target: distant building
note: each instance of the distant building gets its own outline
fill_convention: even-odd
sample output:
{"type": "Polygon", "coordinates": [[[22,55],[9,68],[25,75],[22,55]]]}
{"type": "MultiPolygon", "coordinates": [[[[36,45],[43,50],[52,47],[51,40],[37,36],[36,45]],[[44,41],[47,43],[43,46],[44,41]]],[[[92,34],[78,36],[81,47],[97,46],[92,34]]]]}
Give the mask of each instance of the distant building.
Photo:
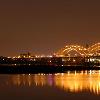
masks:
{"type": "Polygon", "coordinates": [[[20,54],[20,58],[30,58],[31,57],[31,53],[27,52],[28,53],[22,53],[20,54]]]}

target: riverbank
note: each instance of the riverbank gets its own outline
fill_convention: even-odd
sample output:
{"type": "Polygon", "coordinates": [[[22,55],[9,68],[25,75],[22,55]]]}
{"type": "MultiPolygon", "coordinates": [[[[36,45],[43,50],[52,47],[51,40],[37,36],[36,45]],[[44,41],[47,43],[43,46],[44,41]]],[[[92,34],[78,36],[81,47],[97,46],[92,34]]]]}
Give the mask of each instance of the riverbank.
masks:
{"type": "Polygon", "coordinates": [[[28,73],[34,73],[32,74],[37,73],[62,73],[63,71],[63,73],[69,70],[70,71],[78,70],[76,71],[81,70],[100,70],[100,67],[98,66],[93,67],[92,65],[92,67],[84,66],[79,65],[81,66],[48,66],[44,65],[46,66],[42,66],[36,65],[38,66],[28,65],[20,65],[18,66],[14,65],[16,66],[12,65],[14,66],[6,65],[0,65],[0,74],[4,74],[2,73],[7,74],[21,74],[25,73],[23,74],[28,73]]]}

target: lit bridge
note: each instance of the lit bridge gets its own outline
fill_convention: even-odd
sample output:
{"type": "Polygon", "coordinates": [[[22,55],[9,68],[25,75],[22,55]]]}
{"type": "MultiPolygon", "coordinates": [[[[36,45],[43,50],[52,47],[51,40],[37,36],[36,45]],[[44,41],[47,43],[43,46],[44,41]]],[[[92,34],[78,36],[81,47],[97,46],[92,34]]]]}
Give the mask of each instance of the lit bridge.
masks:
{"type": "Polygon", "coordinates": [[[54,54],[58,57],[67,57],[72,56],[69,54],[74,53],[73,57],[74,56],[75,57],[79,56],[83,57],[96,56],[100,56],[100,43],[97,43],[87,48],[84,47],[79,45],[68,45],[61,49],[57,52],[54,54]]]}

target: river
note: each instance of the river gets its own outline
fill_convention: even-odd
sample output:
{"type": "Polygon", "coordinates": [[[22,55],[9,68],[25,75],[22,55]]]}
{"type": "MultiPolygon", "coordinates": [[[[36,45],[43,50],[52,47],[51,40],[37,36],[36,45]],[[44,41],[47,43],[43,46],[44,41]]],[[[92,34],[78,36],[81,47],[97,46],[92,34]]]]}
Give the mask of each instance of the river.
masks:
{"type": "Polygon", "coordinates": [[[91,70],[87,71],[87,70],[85,71],[68,71],[65,73],[46,74],[41,73],[35,74],[0,74],[0,100],[81,100],[79,99],[86,100],[84,99],[93,100],[100,100],[100,70],[96,71],[97,70],[91,70]]]}

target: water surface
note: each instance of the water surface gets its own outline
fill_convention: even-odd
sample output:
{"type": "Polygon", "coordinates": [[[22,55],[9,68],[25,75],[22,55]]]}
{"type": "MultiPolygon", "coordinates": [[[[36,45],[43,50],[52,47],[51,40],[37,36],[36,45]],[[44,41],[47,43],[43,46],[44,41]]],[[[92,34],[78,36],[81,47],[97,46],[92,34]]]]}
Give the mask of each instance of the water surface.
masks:
{"type": "Polygon", "coordinates": [[[68,71],[65,73],[47,74],[42,74],[44,73],[38,74],[9,74],[11,75],[5,74],[1,74],[0,77],[0,100],[68,100],[66,99],[73,100],[78,100],[82,99],[82,100],[86,99],[95,100],[100,100],[100,71],[93,71],[89,70],[91,71],[68,71]]]}

